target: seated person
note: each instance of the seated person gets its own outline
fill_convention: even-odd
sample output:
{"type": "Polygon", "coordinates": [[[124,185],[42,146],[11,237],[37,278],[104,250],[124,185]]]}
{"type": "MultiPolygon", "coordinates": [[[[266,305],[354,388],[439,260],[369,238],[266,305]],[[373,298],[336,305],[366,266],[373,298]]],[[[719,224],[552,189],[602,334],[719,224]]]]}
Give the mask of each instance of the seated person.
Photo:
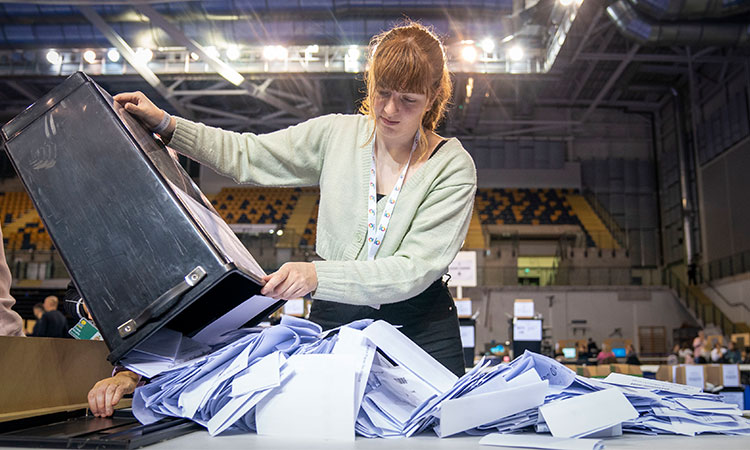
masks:
{"type": "Polygon", "coordinates": [[[736,342],[732,341],[729,343],[729,347],[727,351],[724,355],[724,359],[726,363],[733,364],[738,364],[742,362],[742,358],[741,353],[737,348],[736,342]]]}
{"type": "Polygon", "coordinates": [[[633,365],[641,365],[641,363],[636,353],[633,345],[632,344],[628,344],[626,349],[626,364],[633,365]]]}
{"type": "Polygon", "coordinates": [[[679,344],[675,344],[672,351],[668,356],[666,361],[667,365],[675,365],[679,364],[680,354],[679,356],[680,350],[680,346],[679,344]]]}
{"type": "Polygon", "coordinates": [[[602,349],[597,356],[597,364],[605,364],[616,363],[617,361],[616,357],[607,344],[603,344],[602,349]]]}

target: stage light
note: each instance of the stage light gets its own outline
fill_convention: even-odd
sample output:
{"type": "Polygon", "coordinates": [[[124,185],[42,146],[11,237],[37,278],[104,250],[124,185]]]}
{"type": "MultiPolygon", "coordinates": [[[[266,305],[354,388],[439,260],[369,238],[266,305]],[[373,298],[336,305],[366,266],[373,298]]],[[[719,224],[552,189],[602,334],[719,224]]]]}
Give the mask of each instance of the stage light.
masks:
{"type": "Polygon", "coordinates": [[[193,52],[191,52],[189,56],[192,61],[197,61],[199,59],[199,55],[197,53],[193,52]]]}
{"type": "Polygon", "coordinates": [[[316,45],[308,45],[306,48],[305,53],[313,54],[319,52],[319,47],[316,43],[316,45]]]}
{"type": "Polygon", "coordinates": [[[118,50],[113,48],[114,49],[110,49],[107,53],[107,58],[112,62],[117,62],[119,61],[121,56],[118,50]]]}
{"type": "Polygon", "coordinates": [[[96,61],[96,53],[92,50],[86,50],[83,55],[83,59],[88,63],[93,65],[96,61]]]}
{"type": "Polygon", "coordinates": [[[233,61],[239,59],[240,55],[240,49],[238,45],[231,45],[227,47],[226,51],[226,55],[228,59],[233,61]]]}
{"type": "Polygon", "coordinates": [[[58,65],[62,63],[62,57],[57,51],[53,50],[49,50],[46,55],[46,58],[49,63],[54,65],[58,65]]]}
{"type": "Polygon", "coordinates": [[[523,48],[518,45],[513,45],[508,51],[508,57],[513,61],[520,61],[524,56],[524,52],[523,48]]]}
{"type": "Polygon", "coordinates": [[[471,63],[475,62],[477,57],[477,51],[476,47],[472,44],[468,44],[463,47],[461,51],[461,56],[464,61],[471,63]]]}
{"type": "Polygon", "coordinates": [[[566,7],[572,4],[574,0],[559,0],[560,5],[566,7]]]}

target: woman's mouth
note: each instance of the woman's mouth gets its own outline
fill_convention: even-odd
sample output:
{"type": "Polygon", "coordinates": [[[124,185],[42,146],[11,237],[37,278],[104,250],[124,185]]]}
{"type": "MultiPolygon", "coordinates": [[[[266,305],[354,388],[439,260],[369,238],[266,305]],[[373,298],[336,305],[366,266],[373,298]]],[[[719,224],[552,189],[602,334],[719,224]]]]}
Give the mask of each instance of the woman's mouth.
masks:
{"type": "Polygon", "coordinates": [[[381,119],[385,125],[392,126],[396,125],[400,122],[396,121],[389,120],[383,117],[381,117],[381,119]]]}

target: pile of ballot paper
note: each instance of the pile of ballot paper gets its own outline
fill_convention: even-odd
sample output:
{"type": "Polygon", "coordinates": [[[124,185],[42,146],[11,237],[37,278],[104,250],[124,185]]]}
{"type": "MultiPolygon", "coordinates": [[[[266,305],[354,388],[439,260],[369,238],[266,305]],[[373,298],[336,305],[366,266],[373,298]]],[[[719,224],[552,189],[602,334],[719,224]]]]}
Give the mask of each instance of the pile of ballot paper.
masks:
{"type": "Polygon", "coordinates": [[[528,351],[508,364],[492,366],[484,360],[459,379],[387,322],[363,320],[323,333],[318,324],[285,315],[280,324],[269,328],[241,329],[204,343],[169,330],[161,330],[121,361],[129,369],[150,378],[150,382],[135,390],[133,405],[134,415],[145,425],[167,416],[187,418],[204,425],[213,436],[228,430],[334,439],[354,440],[355,434],[367,437],[406,437],[431,429],[440,437],[464,433],[481,435],[529,430],[553,435],[549,439],[614,436],[627,432],[650,434],[668,433],[692,436],[699,433],[750,434],[750,422],[734,404],[724,403],[719,395],[704,393],[698,388],[614,373],[602,380],[582,377],[552,359],[528,351]]]}

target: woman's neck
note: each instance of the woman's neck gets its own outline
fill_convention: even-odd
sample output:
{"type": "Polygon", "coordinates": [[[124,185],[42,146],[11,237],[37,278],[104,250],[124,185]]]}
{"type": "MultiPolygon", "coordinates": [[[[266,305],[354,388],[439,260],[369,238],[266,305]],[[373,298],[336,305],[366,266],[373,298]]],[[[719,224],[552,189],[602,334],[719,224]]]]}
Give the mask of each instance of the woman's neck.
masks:
{"type": "Polygon", "coordinates": [[[377,147],[376,151],[378,155],[383,157],[387,154],[390,159],[400,164],[406,163],[410,156],[414,142],[413,138],[406,140],[386,139],[388,138],[377,137],[376,142],[377,147]]]}

